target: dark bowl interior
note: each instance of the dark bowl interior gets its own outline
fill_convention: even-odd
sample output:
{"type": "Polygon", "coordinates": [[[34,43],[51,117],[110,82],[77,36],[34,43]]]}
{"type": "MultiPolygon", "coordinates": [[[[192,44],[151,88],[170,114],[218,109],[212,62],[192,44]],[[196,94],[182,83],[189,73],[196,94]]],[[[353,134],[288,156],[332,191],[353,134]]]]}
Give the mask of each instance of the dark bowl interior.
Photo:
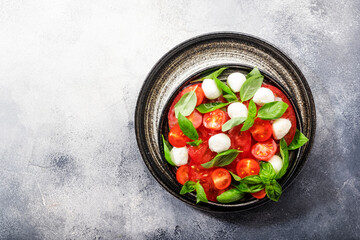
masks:
{"type": "Polygon", "coordinates": [[[135,127],[138,144],[144,160],[151,173],[163,187],[173,195],[183,201],[200,209],[215,212],[234,212],[252,208],[269,201],[266,197],[260,201],[249,196],[238,202],[229,204],[224,204],[212,202],[195,204],[195,194],[179,195],[182,186],[175,179],[175,168],[169,165],[164,158],[161,138],[161,134],[168,134],[167,113],[172,102],[179,90],[206,72],[225,66],[230,67],[221,74],[220,80],[226,79],[227,75],[234,71],[249,72],[254,66],[258,67],[265,77],[264,82],[276,86],[285,93],[293,105],[297,119],[297,126],[310,140],[308,144],[295,151],[290,151],[289,162],[289,168],[285,176],[279,181],[284,190],[293,181],[304,164],[314,138],[315,126],[315,108],[310,90],[305,79],[295,64],[282,53],[269,44],[249,36],[233,33],[216,33],[197,37],[179,45],[169,52],[157,63],[148,76],[140,92],[137,104],[135,119],[135,127]],[[259,61],[249,61],[253,57],[259,61]],[[198,63],[199,59],[203,61],[203,65],[198,63]],[[218,61],[212,61],[218,56],[218,61]],[[265,52],[267,56],[261,56],[265,52]],[[203,51],[193,51],[199,49],[203,51]]]}

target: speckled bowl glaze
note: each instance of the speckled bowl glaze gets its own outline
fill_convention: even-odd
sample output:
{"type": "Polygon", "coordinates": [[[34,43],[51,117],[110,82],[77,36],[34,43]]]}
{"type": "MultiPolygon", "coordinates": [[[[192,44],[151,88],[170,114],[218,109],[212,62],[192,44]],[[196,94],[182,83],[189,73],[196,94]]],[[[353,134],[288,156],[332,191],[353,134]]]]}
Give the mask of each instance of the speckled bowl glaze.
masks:
{"type": "Polygon", "coordinates": [[[272,45],[255,37],[243,34],[228,32],[219,32],[199,36],[182,43],[174,48],[161,58],[148,75],[139,94],[135,115],[135,128],[138,145],[144,161],[150,171],[155,178],[166,190],[179,199],[199,209],[215,212],[235,212],[256,207],[270,200],[266,198],[260,200],[249,197],[240,202],[225,204],[211,202],[195,204],[195,194],[179,195],[182,186],[176,181],[175,170],[166,161],[163,155],[163,149],[160,135],[167,132],[166,120],[166,114],[173,99],[178,91],[205,71],[224,66],[231,66],[222,74],[223,79],[234,70],[248,72],[256,65],[265,76],[265,81],[279,88],[286,94],[293,105],[297,116],[297,126],[310,140],[307,144],[295,151],[290,151],[288,172],[280,181],[284,191],[299,173],[305,162],[314,139],[316,120],[315,104],[307,81],[295,63],[282,52],[272,45]]]}

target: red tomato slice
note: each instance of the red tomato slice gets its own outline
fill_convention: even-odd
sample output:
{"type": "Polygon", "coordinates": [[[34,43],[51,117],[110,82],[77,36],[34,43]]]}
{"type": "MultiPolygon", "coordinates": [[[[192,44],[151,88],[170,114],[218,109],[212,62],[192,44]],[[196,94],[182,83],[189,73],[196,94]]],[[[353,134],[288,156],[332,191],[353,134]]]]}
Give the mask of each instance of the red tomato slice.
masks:
{"type": "Polygon", "coordinates": [[[251,193],[252,196],[258,199],[263,199],[266,195],[265,189],[263,189],[260,191],[255,193],[251,193]]]}
{"type": "Polygon", "coordinates": [[[203,101],[204,97],[204,93],[201,87],[201,83],[199,84],[195,84],[185,88],[181,93],[181,96],[188,92],[193,91],[195,88],[195,92],[197,99],[197,101],[196,106],[200,105],[203,101]]]}
{"type": "Polygon", "coordinates": [[[269,121],[260,119],[261,118],[256,118],[253,126],[249,129],[254,139],[259,142],[268,140],[272,135],[272,126],[269,121]]]}
{"type": "Polygon", "coordinates": [[[264,84],[261,86],[269,89],[274,93],[275,97],[277,97],[281,98],[283,102],[287,103],[289,107],[287,109],[283,115],[282,118],[286,118],[290,120],[292,125],[290,130],[288,134],[284,137],[288,145],[291,143],[295,135],[296,129],[296,117],[295,112],[291,104],[291,103],[284,93],[279,89],[273,86],[264,84]]]}
{"type": "Polygon", "coordinates": [[[176,104],[180,99],[181,98],[181,94],[178,94],[175,98],[170,107],[168,115],[168,121],[169,127],[170,129],[174,127],[178,122],[178,121],[175,115],[175,110],[174,108],[176,104]]]}
{"type": "Polygon", "coordinates": [[[257,161],[253,159],[245,158],[246,159],[241,159],[238,163],[236,168],[236,172],[239,177],[243,178],[247,176],[254,175],[258,175],[260,170],[260,166],[258,162],[257,161]]]}
{"type": "Polygon", "coordinates": [[[243,125],[240,125],[233,128],[229,131],[229,135],[231,140],[231,148],[240,150],[244,152],[246,152],[250,151],[251,145],[251,135],[249,131],[241,131],[241,129],[243,125]]]}
{"type": "Polygon", "coordinates": [[[189,179],[192,181],[196,182],[199,180],[207,179],[210,178],[211,174],[213,170],[214,169],[206,169],[202,167],[201,166],[201,165],[194,164],[190,163],[189,168],[189,179]]]}
{"type": "Polygon", "coordinates": [[[176,178],[179,183],[183,185],[185,184],[185,182],[189,181],[189,169],[188,165],[184,165],[180,166],[177,170],[176,174],[176,178]]]}
{"type": "Polygon", "coordinates": [[[217,168],[216,171],[215,169],[211,175],[215,187],[220,190],[226,189],[231,183],[231,176],[229,172],[226,169],[222,168],[217,168]]]}
{"type": "Polygon", "coordinates": [[[186,142],[192,141],[188,138],[188,137],[184,135],[184,134],[181,130],[178,124],[176,124],[170,131],[168,137],[169,142],[172,146],[180,148],[186,146],[186,142]]]}
{"type": "Polygon", "coordinates": [[[195,109],[190,115],[186,117],[186,118],[190,120],[195,128],[197,128],[201,126],[202,122],[202,114],[198,111],[195,109]]]}
{"type": "Polygon", "coordinates": [[[198,129],[197,127],[197,131],[199,135],[199,138],[203,140],[204,141],[206,141],[211,137],[209,129],[205,128],[202,124],[198,129]]]}
{"type": "Polygon", "coordinates": [[[276,142],[275,142],[272,138],[264,142],[259,142],[252,146],[251,152],[253,156],[257,159],[265,161],[267,161],[272,157],[273,157],[276,152],[277,148],[276,142]]]}
{"type": "Polygon", "coordinates": [[[188,146],[188,152],[190,159],[191,164],[195,164],[197,165],[205,163],[211,160],[216,154],[210,151],[209,147],[208,146],[208,141],[205,141],[198,146],[188,146]]]}
{"type": "Polygon", "coordinates": [[[227,117],[225,112],[219,109],[217,109],[213,111],[205,114],[203,118],[203,124],[206,128],[214,130],[219,130],[221,129],[223,124],[227,121],[227,117]]]}

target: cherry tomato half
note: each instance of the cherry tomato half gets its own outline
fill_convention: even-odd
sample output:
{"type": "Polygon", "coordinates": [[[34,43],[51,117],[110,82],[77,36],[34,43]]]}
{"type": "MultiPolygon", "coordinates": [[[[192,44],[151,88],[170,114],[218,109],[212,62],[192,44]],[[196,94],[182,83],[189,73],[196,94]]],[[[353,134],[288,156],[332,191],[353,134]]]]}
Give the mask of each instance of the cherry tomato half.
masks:
{"type": "Polygon", "coordinates": [[[257,159],[261,160],[266,161],[270,160],[271,156],[272,158],[276,152],[277,148],[276,142],[272,139],[272,138],[264,142],[259,142],[252,146],[251,152],[253,156],[257,159]]]}
{"type": "Polygon", "coordinates": [[[186,146],[186,142],[192,141],[188,138],[188,137],[184,135],[184,134],[181,130],[178,123],[170,130],[168,137],[168,139],[171,145],[178,148],[186,146]]]}
{"type": "Polygon", "coordinates": [[[219,130],[221,129],[223,124],[227,121],[227,117],[225,112],[219,109],[217,109],[213,111],[205,114],[203,117],[203,124],[206,128],[214,130],[219,130]]]}
{"type": "Polygon", "coordinates": [[[220,190],[225,189],[230,185],[231,181],[231,176],[230,174],[226,169],[222,168],[217,168],[216,171],[215,169],[211,175],[215,187],[220,190]]]}
{"type": "Polygon", "coordinates": [[[229,135],[231,140],[231,148],[233,149],[237,149],[241,151],[246,152],[250,151],[251,145],[251,135],[249,131],[241,131],[242,125],[240,125],[233,128],[229,131],[229,135]]]}
{"type": "Polygon", "coordinates": [[[258,162],[257,161],[253,159],[246,158],[240,160],[237,165],[236,168],[237,175],[243,178],[247,176],[254,175],[258,175],[260,170],[260,166],[258,162]]]}
{"type": "Polygon", "coordinates": [[[201,87],[201,83],[199,84],[195,84],[190,86],[186,88],[181,92],[181,96],[188,92],[193,91],[195,88],[195,92],[197,99],[197,101],[196,106],[200,105],[203,101],[204,97],[204,93],[202,88],[201,87]]]}
{"type": "Polygon", "coordinates": [[[255,140],[261,142],[261,141],[265,141],[271,137],[272,135],[272,126],[269,121],[260,119],[261,118],[256,118],[254,124],[250,129],[250,131],[252,135],[255,140]]]}
{"type": "Polygon", "coordinates": [[[262,199],[266,196],[266,192],[265,189],[263,189],[260,191],[255,193],[251,193],[252,196],[258,199],[262,199]]]}
{"type": "Polygon", "coordinates": [[[176,178],[179,183],[183,185],[189,180],[189,169],[188,165],[183,165],[179,167],[176,173],[176,178]]]}

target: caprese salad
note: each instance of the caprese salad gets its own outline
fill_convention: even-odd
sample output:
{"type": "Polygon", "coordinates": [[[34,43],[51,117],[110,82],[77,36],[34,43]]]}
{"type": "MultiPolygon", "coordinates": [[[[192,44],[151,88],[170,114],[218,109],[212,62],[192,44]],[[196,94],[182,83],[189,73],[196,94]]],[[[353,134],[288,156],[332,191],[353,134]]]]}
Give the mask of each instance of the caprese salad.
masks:
{"type": "Polygon", "coordinates": [[[278,201],[282,191],[281,185],[277,182],[286,173],[289,163],[289,156],[288,151],[296,149],[305,144],[308,140],[296,127],[296,118],[294,110],[289,100],[283,92],[274,86],[263,83],[264,77],[256,67],[246,75],[240,72],[234,72],[227,76],[226,83],[218,78],[228,67],[223,67],[187,86],[180,91],[172,103],[168,113],[168,119],[169,132],[166,138],[162,136],[165,160],[176,168],[176,179],[183,186],[179,194],[185,194],[196,191],[197,203],[210,201],[224,203],[229,203],[239,201],[247,194],[251,194],[253,198],[261,199],[267,196],[271,200],[278,201]]]}

